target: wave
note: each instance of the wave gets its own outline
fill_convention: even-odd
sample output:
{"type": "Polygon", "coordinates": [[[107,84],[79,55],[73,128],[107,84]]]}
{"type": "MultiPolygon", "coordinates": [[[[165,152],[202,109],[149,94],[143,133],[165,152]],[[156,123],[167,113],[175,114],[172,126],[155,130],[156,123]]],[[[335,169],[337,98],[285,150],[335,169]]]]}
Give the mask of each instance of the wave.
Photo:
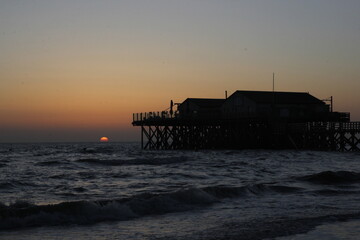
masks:
{"type": "Polygon", "coordinates": [[[0,189],[11,189],[15,187],[15,184],[14,184],[10,182],[6,181],[7,182],[0,182],[0,189]]]}
{"type": "Polygon", "coordinates": [[[347,195],[352,195],[350,194],[356,195],[360,193],[360,191],[356,190],[344,190],[326,189],[320,189],[322,190],[317,190],[313,191],[315,194],[327,196],[333,196],[342,195],[340,196],[347,195]]]}
{"type": "Polygon", "coordinates": [[[40,166],[50,166],[62,164],[67,163],[66,161],[60,160],[51,160],[47,161],[44,161],[36,163],[33,165],[40,166]]]}
{"type": "Polygon", "coordinates": [[[215,186],[213,187],[184,189],[179,191],[159,194],[149,193],[137,195],[128,198],[93,201],[84,201],[64,202],[57,204],[37,205],[27,202],[16,202],[12,204],[6,205],[0,203],[0,230],[9,229],[15,229],[27,227],[54,226],[56,225],[83,224],[91,224],[104,221],[109,221],[114,220],[118,221],[131,219],[149,215],[155,215],[175,212],[188,211],[198,207],[203,207],[220,201],[225,198],[238,197],[269,192],[275,192],[280,186],[275,187],[261,184],[238,187],[215,186]]]}
{"type": "Polygon", "coordinates": [[[78,152],[88,154],[96,153],[100,153],[109,154],[114,152],[114,148],[110,146],[105,146],[101,147],[85,147],[79,150],[78,151],[78,152]]]}
{"type": "Polygon", "coordinates": [[[52,151],[48,151],[50,152],[37,152],[33,154],[33,156],[37,157],[48,156],[56,154],[52,151]]]}
{"type": "Polygon", "coordinates": [[[6,154],[7,155],[13,153],[13,149],[11,148],[10,148],[6,150],[0,150],[0,154],[6,154]]]}
{"type": "Polygon", "coordinates": [[[100,165],[116,166],[127,165],[163,165],[168,164],[181,163],[187,161],[187,157],[168,157],[166,158],[159,158],[139,159],[125,160],[117,159],[119,160],[113,159],[109,160],[93,159],[80,159],[76,160],[77,162],[84,163],[100,165]]]}
{"type": "Polygon", "coordinates": [[[27,182],[16,180],[10,180],[6,181],[0,181],[0,189],[13,189],[25,186],[32,186],[30,187],[38,186],[35,183],[28,181],[27,182]]]}
{"type": "Polygon", "coordinates": [[[353,183],[360,182],[360,173],[349,171],[326,171],[318,173],[301,177],[298,177],[299,180],[306,181],[317,184],[326,184],[330,185],[332,184],[353,183]]]}
{"type": "Polygon", "coordinates": [[[214,197],[199,189],[189,189],[181,191],[167,194],[145,194],[126,199],[90,201],[63,202],[58,204],[40,205],[36,205],[25,202],[18,202],[8,205],[0,204],[0,229],[12,229],[28,227],[51,226],[57,225],[80,224],[91,224],[102,221],[121,220],[128,220],[134,218],[148,215],[169,213],[172,212],[184,211],[192,209],[197,205],[209,204],[218,201],[214,197]]]}
{"type": "MultiPolygon", "coordinates": [[[[200,232],[201,238],[198,239],[225,240],[249,240],[272,239],[277,239],[281,237],[289,236],[285,239],[294,239],[290,236],[294,235],[307,233],[312,230],[317,226],[336,222],[337,223],[350,220],[357,220],[360,216],[360,212],[354,212],[352,213],[345,213],[341,214],[337,213],[324,215],[320,215],[314,214],[314,216],[290,216],[272,217],[264,218],[246,222],[238,221],[230,221],[222,225],[207,229],[204,231],[200,232]]],[[[188,235],[183,238],[186,239],[192,239],[192,235],[188,235]]],[[[320,234],[318,239],[323,239],[320,234]]],[[[356,240],[356,237],[352,238],[356,240]]],[[[301,238],[294,238],[299,239],[301,238]]]]}

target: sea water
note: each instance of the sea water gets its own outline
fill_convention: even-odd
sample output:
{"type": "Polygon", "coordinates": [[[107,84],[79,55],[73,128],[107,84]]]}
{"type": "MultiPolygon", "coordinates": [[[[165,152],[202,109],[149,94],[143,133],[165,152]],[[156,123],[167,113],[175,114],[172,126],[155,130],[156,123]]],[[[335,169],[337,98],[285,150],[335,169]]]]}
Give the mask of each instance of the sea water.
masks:
{"type": "Polygon", "coordinates": [[[329,234],[336,239],[346,239],[341,237],[346,232],[349,239],[357,235],[360,213],[360,153],[323,152],[317,151],[262,150],[216,151],[209,150],[197,151],[151,151],[141,150],[139,143],[80,143],[64,144],[46,143],[44,144],[0,144],[0,239],[204,239],[318,239],[329,234]]]}

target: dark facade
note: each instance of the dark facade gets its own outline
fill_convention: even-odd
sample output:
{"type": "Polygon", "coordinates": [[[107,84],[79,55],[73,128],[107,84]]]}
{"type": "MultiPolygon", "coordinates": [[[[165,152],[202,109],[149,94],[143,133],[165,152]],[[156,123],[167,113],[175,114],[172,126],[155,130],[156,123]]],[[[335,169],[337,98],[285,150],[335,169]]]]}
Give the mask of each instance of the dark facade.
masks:
{"type": "Polygon", "coordinates": [[[294,92],[278,92],[256,91],[236,91],[225,101],[222,107],[223,118],[241,118],[252,117],[271,118],[285,120],[291,122],[315,121],[322,120],[328,116],[329,116],[330,110],[329,106],[322,101],[313,96],[308,93],[294,92]]]}
{"type": "Polygon", "coordinates": [[[235,91],[228,99],[223,99],[188,98],[178,106],[178,117],[185,119],[235,119],[260,118],[275,121],[298,122],[331,121],[349,121],[349,115],[345,115],[340,113],[334,113],[330,112],[330,107],[324,102],[308,93],[296,92],[280,92],[258,91],[235,91]]]}
{"type": "Polygon", "coordinates": [[[178,106],[179,117],[184,118],[221,118],[222,114],[222,106],[225,101],[225,99],[215,99],[195,98],[188,98],[178,106]]]}

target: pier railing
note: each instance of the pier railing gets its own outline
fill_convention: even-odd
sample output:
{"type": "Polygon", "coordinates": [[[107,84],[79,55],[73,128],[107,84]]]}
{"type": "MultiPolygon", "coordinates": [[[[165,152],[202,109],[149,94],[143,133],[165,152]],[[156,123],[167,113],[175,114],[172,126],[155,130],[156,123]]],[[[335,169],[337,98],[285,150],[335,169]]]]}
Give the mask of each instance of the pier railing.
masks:
{"type": "Polygon", "coordinates": [[[176,112],[172,114],[169,113],[171,112],[165,111],[158,112],[160,111],[156,112],[152,112],[134,113],[133,116],[133,122],[137,122],[149,120],[153,120],[168,119],[174,119],[178,117],[178,113],[176,112]]]}
{"type": "Polygon", "coordinates": [[[289,117],[284,119],[270,115],[267,113],[245,113],[241,112],[237,113],[230,113],[215,111],[202,111],[198,112],[182,113],[181,114],[177,111],[170,113],[170,111],[154,111],[156,112],[151,112],[133,113],[133,123],[150,122],[174,120],[207,120],[212,121],[222,120],[224,121],[239,120],[243,121],[247,119],[251,121],[260,119],[274,122],[275,121],[292,123],[298,121],[303,122],[297,125],[299,126],[294,125],[293,127],[302,128],[318,128],[335,129],[339,128],[348,129],[358,128],[358,126],[354,123],[350,123],[350,114],[348,113],[336,112],[323,115],[315,115],[311,117],[297,118],[293,118],[289,117]],[[308,124],[305,126],[304,124],[308,124]],[[314,121],[316,122],[309,122],[314,121]]]}
{"type": "Polygon", "coordinates": [[[360,122],[307,122],[305,123],[292,123],[288,125],[291,131],[295,132],[314,131],[318,131],[316,132],[323,131],[360,131],[360,122]]]}
{"type": "Polygon", "coordinates": [[[232,115],[231,117],[227,116],[224,116],[217,112],[209,112],[203,113],[203,112],[188,114],[181,114],[177,111],[172,114],[166,110],[161,112],[153,112],[133,113],[133,125],[153,124],[156,125],[156,124],[160,125],[165,123],[167,124],[176,122],[179,123],[197,123],[201,124],[206,123],[226,123],[235,121],[238,122],[251,122],[256,123],[261,122],[265,122],[266,118],[262,115],[256,114],[240,115],[242,114],[232,115]]]}

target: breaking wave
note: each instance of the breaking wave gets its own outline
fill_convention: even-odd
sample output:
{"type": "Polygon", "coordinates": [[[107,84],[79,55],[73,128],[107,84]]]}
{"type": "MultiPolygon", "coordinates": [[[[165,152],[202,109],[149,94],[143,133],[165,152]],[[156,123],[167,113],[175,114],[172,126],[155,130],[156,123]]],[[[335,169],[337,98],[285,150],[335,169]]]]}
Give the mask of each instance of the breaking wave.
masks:
{"type": "Polygon", "coordinates": [[[349,171],[326,171],[318,173],[301,177],[297,178],[300,180],[307,181],[312,183],[321,184],[326,184],[330,185],[332,184],[353,183],[360,182],[360,173],[349,171]]]}
{"type": "Polygon", "coordinates": [[[169,164],[180,163],[184,162],[188,160],[186,157],[170,157],[168,158],[160,158],[142,159],[122,160],[121,159],[117,160],[110,160],[90,159],[81,159],[75,160],[78,162],[91,164],[100,165],[118,166],[125,165],[162,165],[169,164]]]}
{"type": "MultiPolygon", "coordinates": [[[[275,192],[281,189],[287,191],[288,187],[276,186],[267,186],[262,184],[239,187],[228,187],[220,186],[201,188],[191,188],[169,193],[155,194],[144,194],[122,199],[117,199],[93,201],[85,201],[63,202],[58,204],[38,205],[22,201],[7,205],[0,203],[0,230],[9,229],[14,229],[28,227],[51,226],[59,225],[80,224],[91,224],[104,221],[118,221],[131,219],[149,215],[155,215],[175,212],[188,211],[198,207],[203,207],[220,201],[225,198],[263,194],[267,192],[275,192]]],[[[297,190],[293,189],[289,192],[297,190]]]]}

